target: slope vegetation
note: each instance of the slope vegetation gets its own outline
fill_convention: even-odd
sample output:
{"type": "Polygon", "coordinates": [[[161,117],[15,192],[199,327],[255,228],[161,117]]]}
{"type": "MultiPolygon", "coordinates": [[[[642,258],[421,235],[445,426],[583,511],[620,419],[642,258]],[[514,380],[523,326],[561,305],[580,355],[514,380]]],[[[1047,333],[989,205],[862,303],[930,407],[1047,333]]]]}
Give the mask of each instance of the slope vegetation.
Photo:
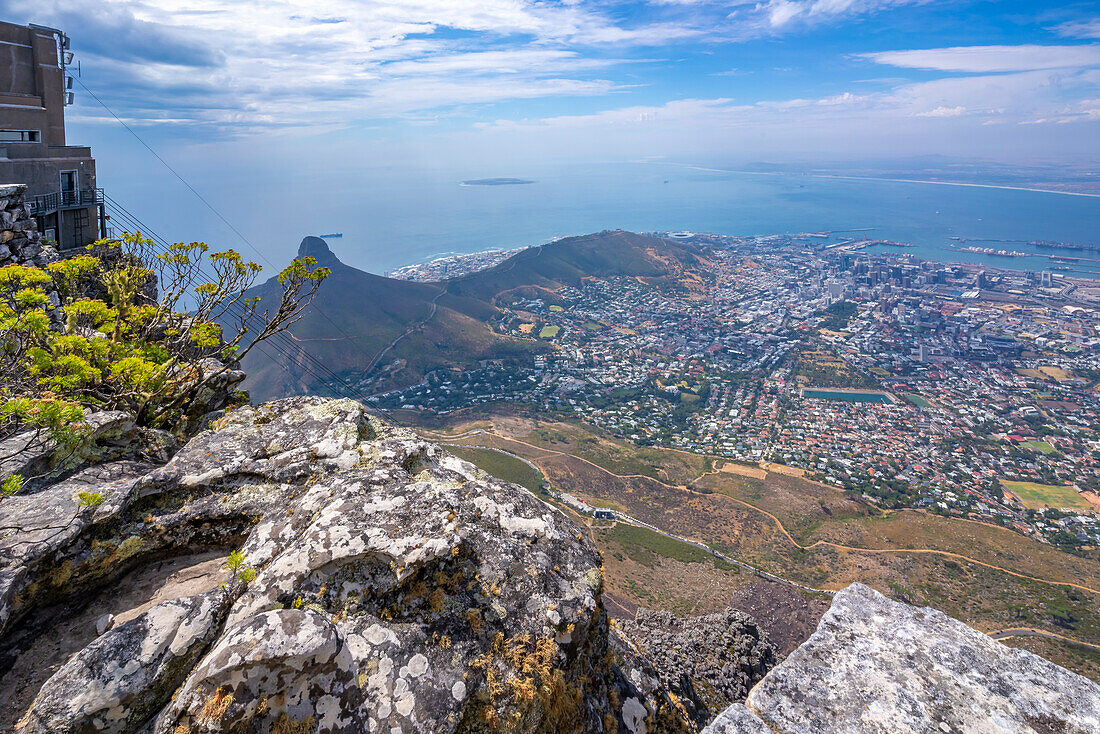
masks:
{"type": "Polygon", "coordinates": [[[577,286],[585,277],[608,277],[619,276],[638,277],[653,281],[670,281],[696,276],[695,271],[703,262],[696,249],[683,244],[619,230],[562,239],[552,243],[525,250],[491,268],[448,282],[448,292],[457,295],[470,296],[486,301],[492,301],[510,291],[556,291],[565,286],[577,286]]]}
{"type": "MultiPolygon", "coordinates": [[[[249,377],[245,386],[257,401],[297,394],[333,394],[333,382],[320,379],[317,361],[352,385],[369,383],[368,392],[416,384],[426,373],[439,368],[466,368],[488,359],[518,360],[552,348],[536,339],[519,339],[495,333],[488,323],[499,313],[496,303],[506,292],[545,296],[588,277],[623,276],[682,283],[697,279],[702,260],[690,246],[622,231],[614,231],[564,239],[522,252],[491,269],[443,283],[414,283],[371,274],[342,263],[321,238],[305,237],[299,249],[299,256],[311,256],[333,271],[302,319],[289,330],[289,341],[251,352],[243,365],[249,377]]],[[[248,296],[259,296],[264,304],[277,304],[282,290],[275,279],[249,290],[248,296]]]]}

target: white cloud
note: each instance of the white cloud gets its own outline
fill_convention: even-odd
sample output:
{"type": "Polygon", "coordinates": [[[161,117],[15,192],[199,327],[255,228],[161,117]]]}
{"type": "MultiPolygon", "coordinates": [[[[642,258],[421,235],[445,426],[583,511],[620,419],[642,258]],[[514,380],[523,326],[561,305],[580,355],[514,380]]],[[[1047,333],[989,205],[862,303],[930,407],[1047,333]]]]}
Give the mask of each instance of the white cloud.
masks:
{"type": "MultiPolygon", "coordinates": [[[[831,19],[870,13],[923,0],[649,0],[646,12],[626,12],[608,0],[316,0],[305,4],[299,0],[99,0],[3,0],[7,16],[60,27],[69,31],[85,71],[84,81],[99,92],[124,118],[161,123],[183,119],[192,127],[212,126],[234,134],[267,126],[329,125],[444,110],[512,99],[606,94],[621,89],[603,72],[633,57],[630,51],[687,42],[720,43],[772,35],[831,19]]],[[[81,100],[80,115],[102,114],[81,100]]]]}
{"type": "Polygon", "coordinates": [[[1095,39],[1100,39],[1100,17],[1086,20],[1066,22],[1056,26],[1054,30],[1060,35],[1072,38],[1095,39]]]}
{"type": "MultiPolygon", "coordinates": [[[[309,3],[285,0],[244,3],[237,0],[105,0],[92,8],[83,0],[9,0],[8,14],[67,29],[85,72],[83,79],[126,118],[159,123],[183,119],[188,126],[219,128],[236,135],[267,126],[319,126],[406,115],[420,116],[424,111],[541,97],[598,95],[618,89],[600,72],[622,61],[585,52],[592,43],[625,49],[692,37],[704,31],[675,22],[628,25],[612,22],[595,6],[545,3],[540,0],[327,0],[309,3]]],[[[110,118],[81,98],[79,114],[110,118]]]]}
{"type": "Polygon", "coordinates": [[[984,73],[1076,68],[1100,66],[1100,45],[1043,46],[1030,44],[1013,46],[976,46],[878,52],[859,55],[877,63],[899,67],[950,72],[984,73]]]}
{"type": "Polygon", "coordinates": [[[482,130],[514,139],[557,141],[564,148],[578,140],[605,152],[622,149],[661,151],[669,155],[721,151],[734,156],[739,151],[832,151],[871,155],[883,151],[953,150],[964,155],[984,148],[989,155],[1002,155],[1023,146],[1078,146],[1095,136],[1095,121],[1100,118],[1100,70],[1080,70],[1069,74],[1063,71],[1029,71],[903,83],[885,91],[867,94],[845,93],[815,98],[779,99],[746,104],[727,99],[682,99],[660,105],[624,107],[586,115],[565,115],[525,121],[504,120],[482,126],[482,130]],[[1011,139],[1011,131],[990,137],[990,130],[1008,131],[1039,122],[1081,123],[1057,139],[1011,139]]]}
{"type": "Polygon", "coordinates": [[[772,28],[781,28],[789,25],[796,21],[808,23],[820,22],[847,15],[868,14],[902,5],[919,4],[928,0],[768,0],[757,4],[756,9],[764,13],[768,23],[772,28]]]}
{"type": "Polygon", "coordinates": [[[947,107],[942,105],[934,109],[923,112],[917,112],[914,116],[921,117],[957,117],[966,114],[967,110],[964,106],[947,107]]]}

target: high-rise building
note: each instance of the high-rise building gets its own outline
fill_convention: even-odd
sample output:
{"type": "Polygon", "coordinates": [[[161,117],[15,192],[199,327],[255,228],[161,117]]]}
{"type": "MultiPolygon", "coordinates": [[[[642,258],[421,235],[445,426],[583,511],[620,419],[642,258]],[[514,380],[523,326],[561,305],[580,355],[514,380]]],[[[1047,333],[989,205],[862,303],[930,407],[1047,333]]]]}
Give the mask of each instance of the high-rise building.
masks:
{"type": "Polygon", "coordinates": [[[102,236],[102,193],[97,189],[95,163],[89,147],[66,145],[65,107],[73,101],[72,78],[66,70],[72,60],[68,37],[60,30],[34,25],[24,26],[0,21],[0,184],[26,184],[27,205],[45,239],[54,241],[63,250],[83,246],[102,236]]]}

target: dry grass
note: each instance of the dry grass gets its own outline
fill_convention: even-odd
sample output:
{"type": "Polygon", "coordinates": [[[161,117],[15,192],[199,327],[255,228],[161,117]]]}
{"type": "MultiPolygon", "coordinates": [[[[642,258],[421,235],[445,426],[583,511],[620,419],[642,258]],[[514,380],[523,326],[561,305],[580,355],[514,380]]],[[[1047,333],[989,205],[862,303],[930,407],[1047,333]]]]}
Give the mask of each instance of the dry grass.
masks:
{"type": "MultiPolygon", "coordinates": [[[[708,543],[730,555],[784,577],[820,588],[838,589],[858,580],[904,602],[935,607],[977,628],[988,631],[1025,625],[1100,644],[1100,597],[1086,590],[1021,578],[955,556],[907,552],[909,548],[953,553],[1041,579],[1075,583],[1100,590],[1100,558],[1069,555],[1005,528],[909,510],[884,512],[823,485],[797,477],[768,473],[765,479],[716,471],[701,477],[709,461],[704,457],[659,449],[635,449],[572,424],[532,425],[512,418],[507,433],[532,446],[496,438],[496,445],[537,462],[553,485],[566,488],[588,501],[619,506],[631,515],[679,535],[708,543]],[[645,476],[617,477],[610,474],[640,474],[638,466],[648,467],[645,476]],[[698,478],[691,490],[680,485],[698,478]]],[[[731,574],[715,583],[716,592],[707,591],[701,570],[665,559],[649,568],[607,542],[604,546],[608,589],[617,596],[639,604],[683,611],[696,604],[702,611],[742,582],[731,574]]],[[[706,572],[720,579],[723,572],[706,572]]]]}

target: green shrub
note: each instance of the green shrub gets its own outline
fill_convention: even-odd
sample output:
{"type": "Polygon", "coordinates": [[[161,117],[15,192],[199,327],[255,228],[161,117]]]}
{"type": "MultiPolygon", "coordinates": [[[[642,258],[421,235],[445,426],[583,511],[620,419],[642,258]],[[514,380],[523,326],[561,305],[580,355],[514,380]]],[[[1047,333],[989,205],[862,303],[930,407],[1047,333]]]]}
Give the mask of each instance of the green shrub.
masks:
{"type": "MultiPolygon", "coordinates": [[[[96,242],[83,254],[39,267],[12,265],[0,268],[0,439],[30,429],[63,448],[77,448],[89,435],[83,421],[86,410],[121,410],[133,415],[138,425],[181,432],[189,401],[221,376],[254,347],[297,321],[330,271],[311,258],[296,259],[277,277],[284,290],[277,309],[260,312],[259,299],[245,296],[262,268],[234,251],[211,252],[205,242],[177,243],[159,252],[155,243],[139,234],[96,242]],[[199,363],[209,356],[222,360],[222,370],[201,369],[199,363]]],[[[1,490],[5,495],[19,491],[23,479],[6,477],[1,490]]]]}

